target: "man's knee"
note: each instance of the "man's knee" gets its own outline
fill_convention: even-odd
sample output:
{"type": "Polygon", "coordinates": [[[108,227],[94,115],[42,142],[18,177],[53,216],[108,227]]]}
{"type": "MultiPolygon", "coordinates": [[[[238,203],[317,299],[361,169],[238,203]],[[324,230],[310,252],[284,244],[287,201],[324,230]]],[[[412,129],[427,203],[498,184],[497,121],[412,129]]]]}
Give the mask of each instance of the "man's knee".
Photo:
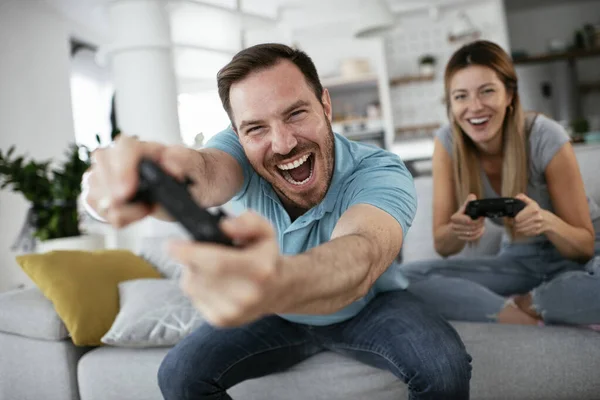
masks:
{"type": "Polygon", "coordinates": [[[158,371],[158,384],[165,400],[184,398],[183,396],[184,392],[182,383],[186,374],[185,368],[178,359],[175,349],[172,349],[163,360],[158,371]]]}
{"type": "Polygon", "coordinates": [[[177,346],[171,349],[163,360],[158,371],[158,385],[165,400],[171,400],[200,399],[218,391],[217,388],[210,384],[207,379],[202,379],[202,371],[194,367],[194,363],[189,359],[189,355],[181,351],[177,346]]]}
{"type": "Polygon", "coordinates": [[[424,398],[441,398],[450,400],[459,399],[469,399],[471,372],[472,368],[471,363],[471,358],[464,348],[456,348],[451,351],[441,352],[436,357],[425,360],[425,364],[420,372],[412,383],[415,390],[428,395],[424,398]]]}

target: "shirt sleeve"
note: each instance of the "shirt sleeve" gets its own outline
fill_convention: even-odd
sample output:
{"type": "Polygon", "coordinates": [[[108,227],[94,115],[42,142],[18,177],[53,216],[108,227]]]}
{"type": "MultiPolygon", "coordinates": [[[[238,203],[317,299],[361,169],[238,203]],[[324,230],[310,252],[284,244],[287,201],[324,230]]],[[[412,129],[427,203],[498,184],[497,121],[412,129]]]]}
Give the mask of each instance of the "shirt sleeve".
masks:
{"type": "Polygon", "coordinates": [[[398,156],[390,153],[386,153],[373,160],[362,160],[366,165],[358,169],[354,174],[343,198],[346,203],[343,210],[357,204],[368,204],[376,207],[386,212],[396,219],[403,229],[403,237],[405,238],[416,214],[417,206],[417,197],[413,179],[407,168],[398,156]]]}
{"type": "Polygon", "coordinates": [[[207,143],[205,147],[207,148],[211,148],[223,151],[235,158],[243,170],[244,182],[241,189],[233,198],[237,199],[243,195],[246,191],[254,170],[252,168],[247,158],[237,135],[230,126],[228,128],[220,132],[211,138],[207,143]]]}
{"type": "Polygon", "coordinates": [[[452,146],[453,148],[452,131],[450,124],[442,127],[435,132],[435,137],[437,137],[450,156],[452,157],[453,151],[452,146]]]}
{"type": "Polygon", "coordinates": [[[81,188],[81,192],[78,200],[80,204],[84,210],[89,216],[95,220],[100,222],[107,223],[107,221],[101,216],[91,207],[87,201],[87,199],[89,192],[89,177],[90,171],[84,173],[82,177],[81,188]]]}
{"type": "Polygon", "coordinates": [[[557,122],[539,114],[536,120],[530,136],[530,145],[531,159],[535,168],[540,174],[544,174],[549,163],[564,144],[570,141],[570,139],[564,128],[557,122]]]}

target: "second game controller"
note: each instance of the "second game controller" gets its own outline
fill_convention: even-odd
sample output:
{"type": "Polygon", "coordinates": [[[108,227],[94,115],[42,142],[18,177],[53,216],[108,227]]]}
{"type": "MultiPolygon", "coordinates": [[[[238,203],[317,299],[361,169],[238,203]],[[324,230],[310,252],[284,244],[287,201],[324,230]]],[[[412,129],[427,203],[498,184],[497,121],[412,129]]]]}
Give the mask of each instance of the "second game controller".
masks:
{"type": "Polygon", "coordinates": [[[475,200],[468,203],[465,210],[465,214],[469,216],[474,220],[480,217],[494,218],[507,217],[514,217],[525,207],[525,203],[519,199],[502,197],[500,198],[494,198],[475,200]]]}
{"type": "Polygon", "coordinates": [[[163,171],[157,164],[150,160],[144,158],[139,165],[139,183],[137,192],[131,201],[141,201],[149,204],[154,203],[160,204],[177,222],[181,224],[196,241],[210,242],[233,246],[231,239],[222,232],[219,227],[219,222],[225,215],[220,209],[214,214],[199,206],[192,197],[187,188],[189,181],[180,182],[163,171]]]}

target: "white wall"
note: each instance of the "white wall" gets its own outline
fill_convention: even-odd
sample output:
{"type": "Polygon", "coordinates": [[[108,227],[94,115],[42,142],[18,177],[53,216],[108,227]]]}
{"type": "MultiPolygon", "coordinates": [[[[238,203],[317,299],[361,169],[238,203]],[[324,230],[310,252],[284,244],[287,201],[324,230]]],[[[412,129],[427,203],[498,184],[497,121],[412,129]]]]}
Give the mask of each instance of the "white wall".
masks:
{"type": "MultiPolygon", "coordinates": [[[[549,41],[553,39],[559,39],[570,45],[574,40],[575,31],[582,28],[587,23],[596,24],[600,23],[600,2],[579,2],[572,4],[565,1],[563,5],[545,6],[508,12],[507,19],[511,46],[513,50],[523,50],[530,54],[547,53],[549,41]]],[[[556,62],[554,63],[518,66],[517,70],[520,79],[523,83],[522,88],[523,103],[526,107],[550,114],[557,119],[568,119],[571,115],[568,109],[569,103],[564,95],[565,91],[570,90],[568,79],[566,62],[556,62]],[[549,82],[554,83],[554,96],[550,99],[546,99],[541,96],[539,86],[543,82],[549,82]]],[[[579,81],[599,81],[600,57],[578,61],[578,69],[579,81]]],[[[597,92],[584,96],[583,105],[584,116],[600,115],[600,93],[597,92]]]]}
{"type": "MultiPolygon", "coordinates": [[[[74,134],[70,99],[68,26],[46,3],[36,0],[9,0],[0,3],[0,146],[4,150],[15,144],[19,153],[26,152],[34,158],[45,159],[62,155],[68,143],[74,140],[74,134]]],[[[2,226],[0,233],[0,291],[30,282],[15,262],[15,254],[10,248],[24,220],[28,205],[21,196],[4,190],[0,194],[0,219],[2,226]]]]}

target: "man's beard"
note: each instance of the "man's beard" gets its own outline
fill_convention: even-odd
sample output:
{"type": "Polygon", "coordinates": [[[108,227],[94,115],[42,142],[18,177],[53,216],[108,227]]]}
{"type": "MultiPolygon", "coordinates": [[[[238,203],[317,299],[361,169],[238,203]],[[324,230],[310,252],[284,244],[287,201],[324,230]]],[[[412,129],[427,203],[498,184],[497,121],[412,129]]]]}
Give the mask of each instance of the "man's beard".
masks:
{"type": "Polygon", "coordinates": [[[276,173],[281,174],[276,165],[281,163],[284,159],[292,159],[298,155],[309,152],[313,153],[313,168],[316,168],[317,162],[317,157],[322,157],[323,162],[321,167],[325,171],[319,171],[322,175],[321,181],[325,181],[325,185],[321,185],[317,182],[318,191],[315,193],[311,193],[310,198],[305,198],[302,204],[286,195],[286,187],[276,179],[272,179],[271,175],[266,176],[258,171],[255,165],[252,166],[262,178],[269,182],[279,196],[286,207],[290,207],[303,212],[308,210],[320,203],[325,196],[331,183],[335,163],[334,136],[330,122],[325,115],[325,119],[327,126],[327,134],[321,149],[315,143],[300,143],[285,156],[275,155],[268,163],[270,170],[277,169],[276,173]]]}

